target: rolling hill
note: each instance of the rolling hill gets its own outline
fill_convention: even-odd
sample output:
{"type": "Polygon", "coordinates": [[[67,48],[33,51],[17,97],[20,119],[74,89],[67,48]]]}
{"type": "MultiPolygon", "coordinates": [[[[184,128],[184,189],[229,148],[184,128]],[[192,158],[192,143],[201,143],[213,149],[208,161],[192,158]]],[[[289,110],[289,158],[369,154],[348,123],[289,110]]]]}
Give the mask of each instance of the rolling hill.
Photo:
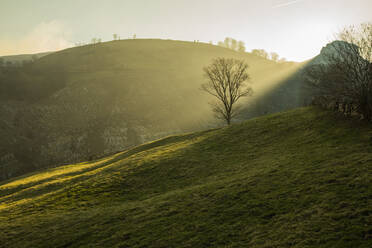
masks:
{"type": "Polygon", "coordinates": [[[0,247],[228,247],[372,247],[372,226],[371,209],[372,129],[369,124],[355,120],[348,120],[335,113],[314,108],[300,108],[293,111],[261,117],[227,127],[169,137],[139,146],[98,160],[43,170],[4,182],[0,186],[0,247]]]}
{"type": "Polygon", "coordinates": [[[13,64],[20,64],[24,62],[25,61],[32,61],[32,60],[40,58],[52,53],[53,52],[42,52],[44,53],[28,54],[11,55],[7,56],[0,56],[0,60],[3,60],[4,63],[8,62],[8,61],[12,63],[13,64]]]}
{"type": "Polygon", "coordinates": [[[243,119],[301,106],[302,102],[299,96],[300,81],[289,77],[302,65],[295,63],[276,63],[248,53],[241,53],[228,49],[208,44],[167,40],[121,40],[72,48],[49,54],[21,68],[6,68],[0,71],[0,140],[0,181],[9,178],[42,168],[92,159],[171,134],[194,131],[219,126],[213,120],[208,103],[211,99],[204,93],[200,91],[200,85],[204,81],[202,68],[210,63],[213,58],[226,57],[243,59],[250,65],[249,72],[255,93],[253,98],[244,103],[243,119]]]}

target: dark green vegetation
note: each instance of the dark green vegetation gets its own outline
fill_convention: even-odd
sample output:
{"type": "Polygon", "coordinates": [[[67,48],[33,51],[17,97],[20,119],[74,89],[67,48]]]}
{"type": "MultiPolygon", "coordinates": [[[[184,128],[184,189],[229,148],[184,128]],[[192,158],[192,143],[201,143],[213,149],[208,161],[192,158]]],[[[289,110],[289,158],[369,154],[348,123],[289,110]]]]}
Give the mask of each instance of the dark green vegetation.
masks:
{"type": "Polygon", "coordinates": [[[0,150],[0,180],[6,179],[45,167],[88,160],[125,149],[135,145],[172,134],[206,129],[215,126],[208,103],[210,99],[199,88],[204,81],[202,68],[210,63],[213,58],[220,57],[242,59],[250,65],[248,71],[253,83],[254,97],[263,101],[254,100],[250,110],[245,108],[243,119],[298,106],[301,102],[298,98],[298,80],[287,81],[287,77],[301,66],[295,63],[278,63],[247,53],[241,53],[229,49],[207,44],[166,40],[122,40],[72,48],[50,54],[20,68],[7,68],[0,70],[0,150]]]}
{"type": "Polygon", "coordinates": [[[52,53],[53,52],[43,52],[45,53],[29,54],[22,54],[18,55],[2,56],[0,58],[0,66],[21,66],[26,63],[37,59],[45,56],[52,53]]]}
{"type": "Polygon", "coordinates": [[[0,186],[0,247],[213,247],[371,247],[372,229],[371,205],[372,193],[371,180],[372,158],[372,129],[369,124],[355,120],[346,120],[338,114],[314,108],[304,108],[284,113],[267,116],[219,129],[170,137],[134,148],[101,160],[66,166],[39,172],[9,181],[0,186]]]}

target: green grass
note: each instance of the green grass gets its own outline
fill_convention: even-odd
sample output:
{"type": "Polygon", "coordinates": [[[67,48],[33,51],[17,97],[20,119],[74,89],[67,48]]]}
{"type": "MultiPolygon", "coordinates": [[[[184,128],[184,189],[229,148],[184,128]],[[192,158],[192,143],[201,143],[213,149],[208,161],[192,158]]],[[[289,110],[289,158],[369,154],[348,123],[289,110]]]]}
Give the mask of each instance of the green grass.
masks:
{"type": "Polygon", "coordinates": [[[336,114],[314,108],[303,108],[288,112],[255,119],[229,127],[165,138],[97,161],[59,167],[51,170],[42,171],[0,184],[0,247],[346,247],[372,247],[372,223],[371,210],[372,128],[368,124],[354,120],[346,120],[336,114]]]}
{"type": "Polygon", "coordinates": [[[273,106],[287,109],[299,105],[289,104],[297,99],[297,92],[287,78],[297,71],[303,65],[299,63],[278,63],[247,53],[241,53],[225,48],[208,44],[168,40],[137,39],[105,42],[98,44],[71,48],[49,54],[22,68],[0,70],[0,160],[7,156],[12,158],[0,165],[0,181],[6,179],[57,164],[78,162],[119,151],[132,146],[171,134],[203,130],[214,125],[213,113],[208,103],[213,99],[199,88],[204,81],[203,68],[211,63],[213,59],[220,57],[240,59],[248,63],[254,95],[246,99],[253,101],[255,105],[242,102],[242,107],[253,106],[257,111],[249,110],[245,111],[245,119],[273,110],[273,106]],[[267,93],[279,86],[284,88],[274,91],[286,98],[276,98],[267,93]],[[259,100],[263,95],[267,96],[267,101],[259,100]]]}

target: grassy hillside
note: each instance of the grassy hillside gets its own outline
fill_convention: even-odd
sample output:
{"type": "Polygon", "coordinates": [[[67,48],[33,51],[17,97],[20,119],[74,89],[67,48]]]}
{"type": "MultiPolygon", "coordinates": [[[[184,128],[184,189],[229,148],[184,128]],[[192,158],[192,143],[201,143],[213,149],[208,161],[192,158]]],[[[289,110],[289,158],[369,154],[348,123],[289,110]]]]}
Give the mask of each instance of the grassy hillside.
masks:
{"type": "MultiPolygon", "coordinates": [[[[203,67],[211,63],[212,59],[218,57],[238,58],[246,61],[250,65],[249,72],[256,97],[261,96],[298,68],[299,64],[287,63],[280,64],[246,53],[241,53],[228,49],[208,44],[166,40],[122,40],[71,48],[47,55],[21,68],[0,68],[0,136],[12,141],[0,147],[0,161],[6,161],[0,165],[0,179],[13,177],[42,167],[87,160],[93,157],[116,152],[135,145],[172,134],[206,129],[214,125],[207,94],[200,90],[200,85],[204,82],[203,67]],[[8,127],[5,132],[1,126],[8,127]]],[[[266,113],[274,105],[276,110],[294,107],[296,93],[289,90],[278,91],[283,98],[278,99],[270,96],[270,103],[260,105],[258,114],[266,113]]]]}
{"type": "MultiPolygon", "coordinates": [[[[199,102],[202,94],[198,89],[203,81],[202,68],[210,63],[215,57],[231,57],[245,60],[250,66],[249,73],[256,89],[266,86],[270,86],[287,76],[297,68],[295,63],[285,63],[281,64],[247,53],[241,53],[225,48],[208,44],[168,40],[154,40],[144,39],[142,40],[127,40],[107,42],[98,44],[72,48],[53,53],[43,57],[21,69],[12,83],[16,83],[20,85],[16,90],[23,91],[22,99],[36,101],[50,97],[67,87],[74,89],[86,88],[92,96],[111,97],[118,95],[122,98],[131,98],[124,101],[134,100],[132,98],[143,100],[143,102],[136,102],[137,106],[147,105],[143,108],[175,98],[185,97],[192,98],[199,102]],[[25,81],[33,86],[28,88],[25,81]],[[145,98],[151,95],[151,100],[145,98]]],[[[61,92],[54,97],[60,98],[61,92]]],[[[22,96],[12,96],[17,99],[22,96]]]]}
{"type": "Polygon", "coordinates": [[[0,56],[0,60],[2,60],[6,63],[8,61],[12,62],[12,64],[20,65],[22,62],[27,61],[31,61],[34,59],[40,58],[52,53],[53,52],[42,52],[44,53],[28,54],[11,55],[7,56],[0,56]]]}
{"type": "Polygon", "coordinates": [[[32,174],[3,183],[0,187],[0,247],[302,247],[371,247],[372,229],[371,205],[372,193],[371,181],[372,157],[372,128],[367,124],[351,120],[346,120],[336,114],[313,108],[304,108],[288,112],[255,119],[229,127],[201,132],[169,137],[128,150],[100,160],[64,166],[32,174]]]}

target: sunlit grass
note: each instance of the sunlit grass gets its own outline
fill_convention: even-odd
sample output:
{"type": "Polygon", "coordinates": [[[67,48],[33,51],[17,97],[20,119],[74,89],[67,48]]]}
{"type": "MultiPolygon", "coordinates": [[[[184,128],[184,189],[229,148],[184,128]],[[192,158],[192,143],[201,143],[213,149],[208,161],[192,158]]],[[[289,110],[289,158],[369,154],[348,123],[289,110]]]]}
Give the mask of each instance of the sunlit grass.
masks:
{"type": "Polygon", "coordinates": [[[305,108],[281,114],[267,116],[229,127],[170,137],[146,144],[92,163],[97,165],[84,170],[89,165],[77,164],[77,173],[59,173],[57,177],[35,181],[35,174],[30,184],[28,177],[17,179],[19,187],[14,186],[8,195],[6,187],[0,189],[0,247],[236,247],[369,247],[368,236],[370,220],[369,213],[371,189],[369,172],[372,164],[371,126],[357,120],[346,120],[334,113],[312,108],[305,108]]]}
{"type": "MultiPolygon", "coordinates": [[[[125,167],[125,161],[118,159],[114,161],[116,157],[120,157],[122,153],[94,162],[82,163],[63,166],[32,175],[28,177],[23,177],[15,180],[0,187],[0,209],[5,209],[30,202],[30,200],[37,201],[46,196],[60,192],[66,187],[82,178],[86,179],[98,175],[106,170],[118,169],[116,175],[121,175],[120,171],[128,171],[133,167],[125,167]],[[50,192],[46,195],[41,195],[45,192],[50,192]]],[[[133,158],[128,157],[127,160],[131,163],[136,163],[136,166],[140,166],[144,164],[153,162],[170,157],[178,150],[186,148],[186,147],[201,141],[207,137],[207,135],[205,136],[197,137],[193,139],[172,143],[165,145],[160,148],[155,147],[155,148],[137,152],[133,158]]],[[[157,142],[157,141],[146,144],[148,146],[157,142]]]]}
{"type": "Polygon", "coordinates": [[[63,176],[66,174],[74,173],[83,171],[92,167],[97,166],[97,164],[107,161],[110,158],[107,158],[103,160],[98,162],[86,163],[74,164],[70,165],[60,166],[56,168],[50,169],[44,172],[38,173],[34,175],[17,179],[8,183],[4,184],[0,186],[0,190],[5,189],[9,189],[20,186],[20,185],[24,185],[37,182],[42,181],[56,177],[63,176]]]}

